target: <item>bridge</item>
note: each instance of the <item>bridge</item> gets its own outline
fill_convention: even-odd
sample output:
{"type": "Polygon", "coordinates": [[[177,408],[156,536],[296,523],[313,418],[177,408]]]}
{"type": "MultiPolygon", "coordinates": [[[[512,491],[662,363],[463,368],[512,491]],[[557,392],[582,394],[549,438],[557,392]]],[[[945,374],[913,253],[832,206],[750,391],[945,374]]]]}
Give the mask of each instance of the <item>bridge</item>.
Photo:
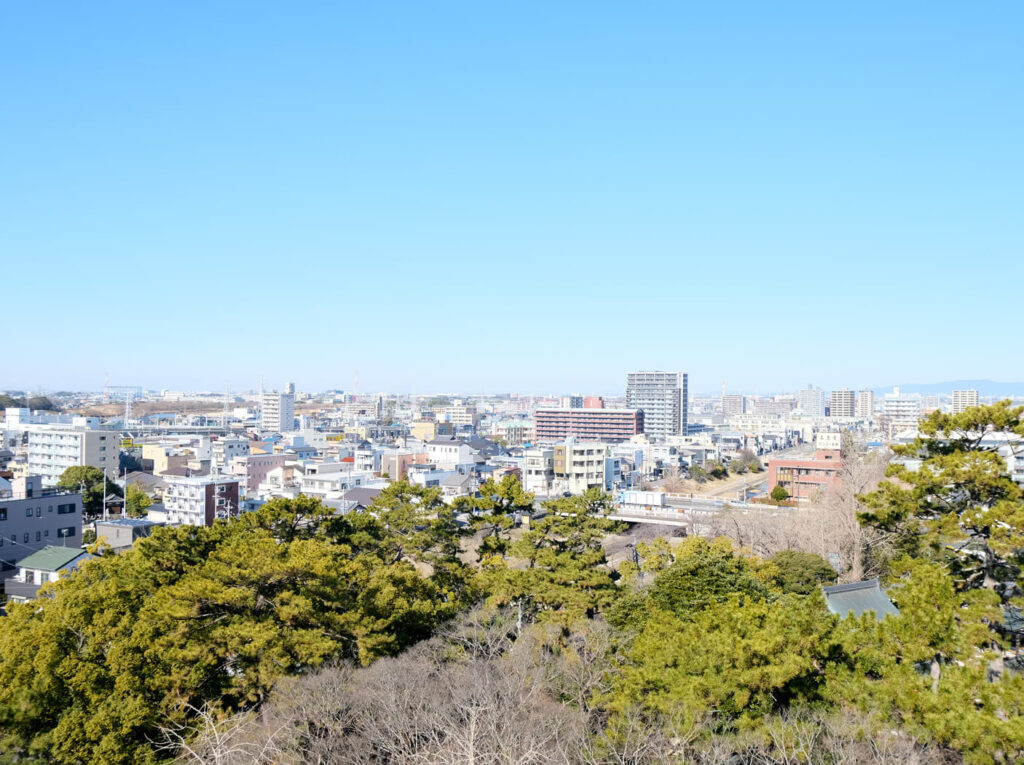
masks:
{"type": "Polygon", "coordinates": [[[625,522],[691,528],[702,519],[706,519],[721,514],[726,510],[744,513],[774,514],[780,512],[790,512],[794,508],[745,502],[731,502],[723,498],[700,495],[667,495],[670,504],[662,505],[641,505],[622,503],[617,503],[608,518],[625,522]]]}

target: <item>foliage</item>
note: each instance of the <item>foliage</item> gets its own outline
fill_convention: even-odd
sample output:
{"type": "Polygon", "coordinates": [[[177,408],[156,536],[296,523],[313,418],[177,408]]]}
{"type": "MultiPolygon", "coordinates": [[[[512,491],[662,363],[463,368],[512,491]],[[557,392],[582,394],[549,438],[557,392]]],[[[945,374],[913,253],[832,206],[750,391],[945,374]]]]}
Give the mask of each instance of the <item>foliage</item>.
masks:
{"type": "Polygon", "coordinates": [[[0,394],[0,409],[13,408],[27,408],[34,411],[59,411],[59,409],[53,401],[47,397],[41,396],[36,396],[16,398],[8,394],[0,394]]]}
{"type": "Polygon", "coordinates": [[[831,565],[817,554],[786,550],[773,555],[769,560],[777,570],[773,583],[784,592],[808,595],[819,590],[821,585],[835,583],[838,575],[831,565]]]}
{"type": "Polygon", "coordinates": [[[758,561],[735,555],[729,540],[720,539],[709,542],[701,537],[692,537],[685,540],[675,551],[675,561],[659,575],[650,589],[649,598],[654,607],[684,618],[717,602],[722,602],[734,596],[742,600],[763,600],[769,596],[769,589],[758,561]]]}
{"type": "Polygon", "coordinates": [[[721,462],[717,461],[706,464],[705,469],[708,477],[715,479],[723,479],[728,477],[728,470],[721,462]]]}
{"type": "Polygon", "coordinates": [[[545,502],[547,513],[543,519],[532,522],[530,530],[510,546],[509,551],[516,565],[494,555],[485,568],[485,579],[493,604],[526,603],[545,618],[567,623],[594,614],[611,603],[616,593],[615,574],[606,564],[602,541],[605,536],[621,528],[620,524],[605,517],[611,509],[611,498],[598,489],[590,489],[585,494],[545,502]]]}
{"type": "Polygon", "coordinates": [[[506,474],[499,483],[489,479],[481,484],[478,491],[479,496],[469,501],[469,509],[479,516],[476,522],[477,528],[490,528],[490,533],[483,538],[478,548],[478,557],[482,561],[493,556],[503,556],[507,554],[509,546],[510,532],[517,514],[529,517],[533,511],[535,495],[524,491],[518,478],[513,474],[506,474]]]}
{"type": "Polygon", "coordinates": [[[102,515],[104,499],[103,493],[105,482],[107,495],[122,496],[122,489],[112,480],[104,481],[104,474],[101,469],[91,466],[74,466],[66,469],[58,479],[57,486],[62,489],[77,492],[81,491],[83,495],[83,507],[87,516],[95,517],[102,515]]]}
{"type": "Polygon", "coordinates": [[[688,474],[691,479],[701,483],[705,482],[708,478],[708,474],[704,467],[697,465],[692,465],[689,469],[688,474]]]}
{"type": "Polygon", "coordinates": [[[790,498],[790,494],[787,489],[777,484],[771,491],[770,494],[771,499],[777,502],[784,502],[790,498]]]}
{"type": "Polygon", "coordinates": [[[464,583],[451,575],[458,561],[447,559],[433,532],[410,531],[398,521],[403,509],[399,500],[386,522],[366,512],[338,518],[315,501],[301,496],[298,500],[274,500],[256,512],[209,528],[160,528],[123,555],[110,555],[88,562],[75,575],[50,586],[50,597],[10,609],[10,616],[0,622],[0,724],[6,734],[1,747],[39,752],[55,763],[89,762],[104,763],[153,762],[157,756],[152,745],[159,723],[185,724],[195,711],[209,705],[228,711],[257,704],[280,675],[301,672],[342,656],[365,664],[429,636],[435,625],[457,613],[467,603],[464,583]],[[443,570],[424,578],[403,555],[410,551],[430,553],[443,570]]]}
{"type": "Polygon", "coordinates": [[[608,703],[613,712],[621,712],[636,704],[670,719],[713,711],[726,719],[743,715],[753,720],[795,700],[814,700],[820,697],[826,679],[820,667],[841,648],[833,633],[836,618],[827,611],[822,600],[786,595],[776,601],[752,600],[734,595],[684,619],[664,611],[655,611],[628,653],[629,663],[618,678],[608,703]]]}
{"type": "Polygon", "coordinates": [[[1005,462],[991,442],[1003,438],[1024,436],[1023,407],[1012,407],[1007,400],[993,405],[971,408],[960,414],[932,413],[920,421],[920,436],[911,443],[892,447],[898,458],[921,460],[916,469],[902,461],[890,464],[885,474],[891,479],[881,483],[878,489],[860,498],[868,508],[860,515],[862,522],[892,535],[903,552],[924,555],[950,564],[960,587],[992,586],[1012,580],[1020,574],[1014,558],[1024,544],[1024,492],[1008,475],[1005,462]]]}
{"type": "Polygon", "coordinates": [[[153,505],[153,501],[142,488],[135,484],[129,484],[125,493],[125,510],[126,514],[132,517],[142,517],[146,515],[146,509],[153,505]]]}

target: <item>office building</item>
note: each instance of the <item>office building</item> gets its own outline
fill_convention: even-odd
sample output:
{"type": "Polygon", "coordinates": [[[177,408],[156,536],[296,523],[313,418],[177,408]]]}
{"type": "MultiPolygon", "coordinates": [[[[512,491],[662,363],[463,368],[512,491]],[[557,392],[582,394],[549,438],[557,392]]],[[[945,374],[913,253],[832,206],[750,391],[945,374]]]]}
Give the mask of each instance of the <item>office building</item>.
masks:
{"type": "Polygon", "coordinates": [[[956,414],[964,412],[967,408],[977,407],[979,403],[978,391],[974,389],[966,390],[954,390],[952,393],[952,412],[956,414]]]}
{"type": "Polygon", "coordinates": [[[535,435],[538,442],[562,441],[569,437],[589,441],[603,441],[611,443],[625,441],[638,434],[645,432],[645,419],[642,413],[636,409],[541,408],[535,411],[535,435]]]}
{"type": "Polygon", "coordinates": [[[872,391],[864,389],[858,392],[856,397],[855,414],[856,418],[869,419],[873,417],[874,405],[874,395],[872,391]]]}
{"type": "Polygon", "coordinates": [[[627,374],[626,394],[626,408],[642,411],[643,432],[653,439],[664,439],[670,436],[686,435],[688,422],[687,417],[688,403],[687,374],[679,372],[649,371],[640,371],[627,374]]]}
{"type": "Polygon", "coordinates": [[[833,417],[851,418],[855,417],[856,407],[855,395],[853,391],[845,388],[839,390],[833,390],[830,395],[829,415],[833,417]]]}
{"type": "Polygon", "coordinates": [[[584,405],[584,400],[582,395],[574,394],[573,395],[560,397],[559,402],[559,408],[582,408],[584,405]]]}
{"type": "Polygon", "coordinates": [[[295,430],[294,415],[294,393],[285,393],[271,392],[262,394],[260,425],[261,431],[283,433],[295,430]]]}

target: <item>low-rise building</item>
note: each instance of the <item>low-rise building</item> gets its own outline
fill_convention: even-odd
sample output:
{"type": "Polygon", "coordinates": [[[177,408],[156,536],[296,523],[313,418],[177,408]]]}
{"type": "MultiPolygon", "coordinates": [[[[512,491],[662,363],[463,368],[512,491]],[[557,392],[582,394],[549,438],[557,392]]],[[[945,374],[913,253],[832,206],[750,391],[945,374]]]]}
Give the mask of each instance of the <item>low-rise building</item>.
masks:
{"type": "Polygon", "coordinates": [[[779,486],[786,490],[792,498],[799,500],[809,499],[819,492],[823,492],[840,481],[843,465],[841,455],[841,433],[825,433],[818,436],[818,446],[813,459],[771,459],[768,464],[767,479],[769,491],[779,486]]]}
{"type": "Polygon", "coordinates": [[[96,521],[95,528],[97,541],[101,541],[115,551],[119,551],[131,548],[136,540],[140,538],[148,537],[159,524],[147,519],[139,518],[122,518],[114,520],[96,521]]]}
{"type": "Polygon", "coordinates": [[[71,571],[83,562],[93,557],[86,551],[79,547],[64,547],[48,545],[18,561],[18,574],[5,580],[5,593],[12,603],[26,602],[35,598],[39,590],[44,584],[57,581],[61,575],[71,571]]]}
{"type": "Polygon", "coordinates": [[[42,476],[28,476],[11,480],[11,490],[0,496],[0,568],[8,568],[22,558],[51,544],[67,545],[77,547],[81,545],[82,525],[82,495],[55,489],[43,488],[42,476]]]}

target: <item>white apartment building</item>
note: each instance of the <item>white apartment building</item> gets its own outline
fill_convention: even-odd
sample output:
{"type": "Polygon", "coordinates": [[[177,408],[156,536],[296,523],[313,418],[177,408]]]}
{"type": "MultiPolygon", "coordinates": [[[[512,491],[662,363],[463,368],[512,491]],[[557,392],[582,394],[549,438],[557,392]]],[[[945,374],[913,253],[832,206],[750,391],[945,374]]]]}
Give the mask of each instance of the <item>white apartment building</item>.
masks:
{"type": "Polygon", "coordinates": [[[248,456],[250,447],[248,439],[239,437],[232,437],[224,437],[212,442],[211,456],[213,464],[219,467],[226,467],[237,457],[248,456]]]}
{"type": "Polygon", "coordinates": [[[891,393],[884,394],[883,411],[885,417],[893,421],[909,422],[918,420],[920,416],[920,399],[903,395],[897,385],[891,393]]]}
{"type": "Polygon", "coordinates": [[[572,438],[568,438],[564,443],[553,446],[553,468],[555,476],[554,487],[556,491],[568,491],[574,494],[582,493],[591,488],[597,487],[607,491],[613,490],[621,480],[621,459],[612,456],[610,446],[602,443],[588,442],[577,442],[572,438]]]}
{"type": "Polygon", "coordinates": [[[952,393],[952,412],[956,414],[964,412],[967,408],[977,407],[979,404],[978,390],[974,389],[966,390],[954,390],[952,393]]]}
{"type": "Polygon", "coordinates": [[[524,451],[523,487],[525,491],[545,496],[550,493],[554,482],[554,450],[550,448],[531,448],[524,451]]]}
{"type": "Polygon", "coordinates": [[[626,409],[641,409],[644,420],[644,432],[649,438],[662,439],[676,435],[683,435],[687,434],[688,416],[688,403],[687,374],[680,372],[646,371],[627,373],[626,390],[626,409]]]}
{"type": "Polygon", "coordinates": [[[120,449],[117,431],[98,429],[98,421],[94,418],[76,418],[73,425],[28,426],[28,473],[42,477],[45,486],[54,486],[61,475],[68,467],[89,465],[104,470],[111,479],[119,475],[119,465],[120,449]]]}
{"type": "Polygon", "coordinates": [[[165,479],[165,487],[163,498],[167,520],[170,525],[211,526],[216,519],[224,519],[237,516],[239,512],[238,479],[230,476],[201,476],[197,477],[169,477],[165,479]]]}
{"type": "Polygon", "coordinates": [[[428,461],[436,465],[439,470],[456,470],[461,466],[469,465],[475,462],[474,458],[475,450],[463,441],[443,439],[435,439],[425,445],[428,461]]]}
{"type": "Polygon", "coordinates": [[[799,391],[798,396],[798,407],[803,415],[807,417],[819,417],[824,416],[824,393],[820,388],[816,388],[809,385],[808,388],[799,391]]]}
{"type": "Polygon", "coordinates": [[[830,395],[830,408],[829,412],[831,417],[851,418],[855,417],[856,408],[854,392],[846,388],[839,390],[833,390],[830,395]]]}
{"type": "Polygon", "coordinates": [[[456,426],[470,426],[474,427],[479,424],[480,418],[476,407],[467,405],[448,405],[444,406],[436,406],[432,408],[438,422],[448,422],[456,426]]]}
{"type": "Polygon", "coordinates": [[[858,392],[856,397],[855,414],[856,418],[869,419],[873,418],[874,404],[874,395],[872,391],[865,389],[858,392]]]}
{"type": "Polygon", "coordinates": [[[282,393],[272,392],[263,394],[261,400],[261,407],[260,426],[262,431],[269,432],[286,433],[295,429],[294,418],[294,393],[282,393]]]}

